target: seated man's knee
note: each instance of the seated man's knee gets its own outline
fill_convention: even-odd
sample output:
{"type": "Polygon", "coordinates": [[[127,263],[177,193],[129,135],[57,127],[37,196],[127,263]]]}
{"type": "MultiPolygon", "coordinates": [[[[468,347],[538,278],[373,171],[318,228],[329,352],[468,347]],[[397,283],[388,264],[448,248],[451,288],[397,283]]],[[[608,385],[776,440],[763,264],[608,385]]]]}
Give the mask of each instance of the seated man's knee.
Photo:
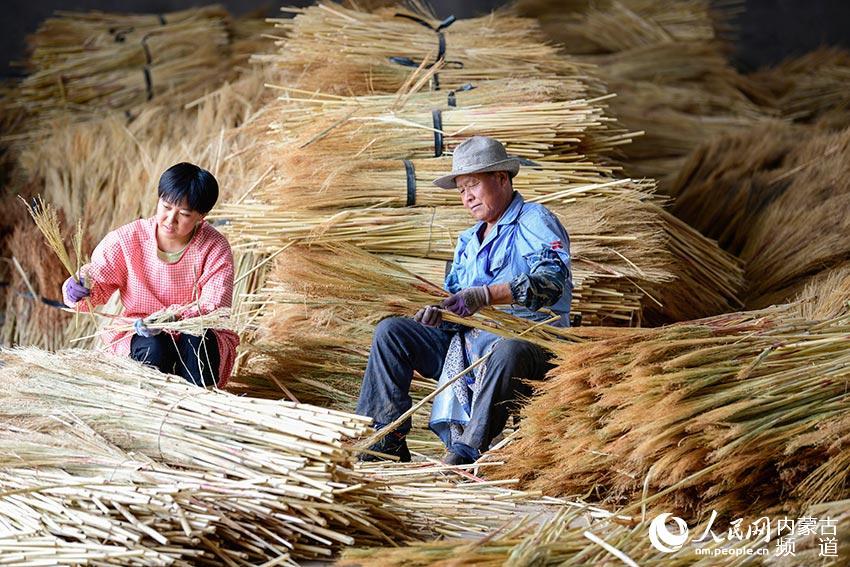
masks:
{"type": "Polygon", "coordinates": [[[526,341],[515,339],[504,339],[495,344],[488,364],[495,364],[513,366],[527,358],[536,354],[535,349],[539,348],[526,341]]]}
{"type": "Polygon", "coordinates": [[[373,335],[375,340],[384,339],[388,337],[394,337],[405,330],[407,326],[407,319],[403,317],[389,317],[382,320],[377,324],[373,335]]]}

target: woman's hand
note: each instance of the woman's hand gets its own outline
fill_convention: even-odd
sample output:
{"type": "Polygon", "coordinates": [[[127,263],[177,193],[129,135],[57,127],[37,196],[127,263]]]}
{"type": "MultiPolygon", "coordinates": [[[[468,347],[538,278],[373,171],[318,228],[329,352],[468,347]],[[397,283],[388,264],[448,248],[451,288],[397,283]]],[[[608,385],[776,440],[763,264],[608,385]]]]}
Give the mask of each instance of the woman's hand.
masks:
{"type": "Polygon", "coordinates": [[[67,279],[64,284],[66,292],[67,298],[75,304],[87,297],[91,295],[91,290],[85,286],[84,278],[80,277],[79,281],[73,276],[67,279]]]}

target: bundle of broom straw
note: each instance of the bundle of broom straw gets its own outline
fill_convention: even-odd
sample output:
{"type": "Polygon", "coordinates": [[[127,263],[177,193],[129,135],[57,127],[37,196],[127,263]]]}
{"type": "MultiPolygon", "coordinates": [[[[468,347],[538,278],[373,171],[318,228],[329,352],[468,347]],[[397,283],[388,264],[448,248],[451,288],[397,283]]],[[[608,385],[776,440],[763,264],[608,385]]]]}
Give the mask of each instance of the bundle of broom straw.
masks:
{"type": "Polygon", "coordinates": [[[472,136],[483,135],[500,139],[510,154],[530,159],[550,158],[555,161],[560,154],[565,162],[583,155],[604,155],[619,145],[627,144],[634,135],[609,128],[610,119],[605,117],[598,100],[577,99],[568,101],[529,103],[505,103],[439,110],[412,109],[407,111],[368,113],[369,107],[343,108],[325,111],[305,121],[303,115],[292,114],[287,102],[274,114],[269,113],[272,131],[280,132],[276,138],[281,155],[291,148],[305,150],[314,158],[327,159],[341,155],[362,156],[374,159],[439,157],[472,136]]]}
{"type": "Polygon", "coordinates": [[[810,276],[848,260],[846,215],[841,213],[850,203],[846,180],[847,167],[843,156],[850,143],[850,130],[827,132],[798,126],[768,125],[750,134],[721,139],[697,152],[675,184],[679,196],[673,212],[714,238],[719,238],[726,248],[740,256],[745,263],[748,289],[743,296],[747,305],[755,308],[790,300],[810,276]]]}
{"type": "Polygon", "coordinates": [[[798,57],[788,59],[773,67],[759,71],[751,76],[753,81],[770,91],[776,99],[776,105],[785,117],[802,122],[814,122],[823,126],[843,128],[848,126],[846,115],[850,101],[844,86],[850,76],[850,51],[833,47],[824,47],[798,57]]]}
{"type": "Polygon", "coordinates": [[[226,15],[220,8],[195,10],[163,23],[157,16],[84,15],[65,13],[44,23],[31,41],[34,46],[30,74],[20,84],[15,103],[31,114],[43,117],[67,111],[95,116],[105,110],[128,110],[155,98],[173,104],[192,100],[225,72],[229,62],[226,56],[229,42],[226,15]]]}
{"type": "MultiPolygon", "coordinates": [[[[306,156],[296,152],[288,152],[278,161],[274,177],[252,193],[252,197],[272,203],[284,203],[295,210],[334,210],[374,206],[404,207],[419,206],[460,207],[461,202],[457,192],[436,187],[431,182],[451,169],[451,158],[376,160],[345,160],[321,169],[305,166],[306,156]],[[411,173],[413,177],[411,184],[408,179],[411,173]]],[[[646,180],[614,179],[606,175],[606,168],[595,165],[592,161],[574,162],[546,161],[526,163],[521,174],[513,180],[513,187],[528,200],[538,200],[544,203],[554,201],[565,205],[589,197],[646,201],[653,200],[653,185],[646,180]]]]}
{"type": "Polygon", "coordinates": [[[284,12],[295,14],[294,18],[275,20],[286,36],[275,55],[258,55],[254,60],[273,64],[290,78],[290,85],[309,90],[323,90],[331,85],[336,94],[365,94],[371,92],[396,92],[405,82],[411,69],[429,69],[442,59],[445,63],[430,83],[434,89],[452,90],[466,83],[501,78],[536,78],[577,77],[592,83],[584,68],[558,56],[555,48],[544,41],[535,21],[503,13],[477,18],[439,21],[423,9],[396,8],[369,13],[346,8],[330,2],[323,1],[309,8],[281,8],[284,12]],[[327,58],[326,53],[335,53],[337,57],[327,58]]]}
{"type": "Polygon", "coordinates": [[[847,467],[822,470],[823,461],[835,450],[832,444],[846,421],[847,403],[845,391],[850,355],[846,339],[850,324],[846,316],[823,322],[795,319],[787,306],[765,311],[736,314],[655,329],[629,331],[613,338],[560,349],[557,369],[524,410],[519,440],[496,454],[506,464],[491,473],[495,479],[521,477],[524,486],[552,494],[592,493],[611,502],[636,501],[694,519],[708,510],[738,515],[762,511],[783,500],[788,508],[844,496],[847,467]],[[796,494],[796,503],[785,498],[796,494]]]}
{"type": "Polygon", "coordinates": [[[759,125],[751,131],[722,136],[699,147],[691,153],[675,180],[669,186],[669,191],[675,198],[670,211],[709,238],[716,239],[724,249],[739,255],[749,238],[749,232],[757,218],[770,203],[786,189],[791,178],[786,163],[796,146],[810,135],[805,129],[777,121],[771,121],[759,125]]]}
{"type": "Polygon", "coordinates": [[[686,545],[674,552],[664,553],[652,546],[648,536],[649,522],[632,525],[629,518],[621,515],[590,519],[580,510],[567,509],[538,521],[521,521],[507,525],[483,538],[471,540],[450,539],[396,548],[347,549],[343,554],[341,565],[370,567],[476,565],[494,566],[505,565],[575,566],[594,565],[634,567],[640,565],[685,567],[690,566],[708,567],[717,564],[717,558],[712,556],[714,551],[725,551],[725,556],[734,558],[736,549],[742,552],[738,557],[746,557],[748,549],[752,550],[749,559],[754,558],[752,552],[762,546],[748,542],[711,542],[703,547],[706,557],[696,557],[692,546],[686,545]]]}
{"type": "Polygon", "coordinates": [[[514,6],[519,15],[537,18],[548,37],[568,47],[570,53],[577,54],[609,53],[658,43],[681,42],[706,42],[714,40],[729,31],[729,22],[735,16],[739,2],[730,2],[714,7],[706,0],[608,0],[604,1],[572,0],[568,2],[548,0],[519,0],[514,6]]]}
{"type": "Polygon", "coordinates": [[[724,41],[732,28],[729,24],[738,10],[739,1],[711,7],[707,1],[671,2],[667,0],[627,0],[607,2],[572,2],[567,5],[546,0],[529,0],[517,3],[519,14],[537,17],[548,36],[562,44],[562,50],[574,60],[596,65],[596,72],[618,96],[610,102],[611,111],[629,131],[645,131],[646,135],[622,148],[626,175],[656,177],[662,192],[667,192],[669,183],[682,165],[682,161],[694,147],[717,135],[745,129],[774,113],[774,95],[759,83],[740,74],[727,61],[724,41]]]}
{"type": "Polygon", "coordinates": [[[104,545],[121,545],[135,553],[138,564],[253,564],[271,559],[287,564],[300,559],[328,556],[342,545],[404,542],[441,533],[458,535],[486,531],[511,515],[516,502],[534,502],[536,497],[502,488],[498,483],[452,482],[439,467],[427,469],[407,467],[397,473],[353,467],[354,450],[345,443],[368,431],[368,418],[303,405],[260,400],[203,390],[125,359],[72,350],[53,355],[32,348],[4,352],[0,377],[1,419],[4,424],[0,445],[11,449],[2,451],[0,524],[25,538],[29,534],[85,543],[93,556],[82,555],[79,561],[96,558],[104,545]],[[459,514],[459,502],[466,502],[465,511],[459,514]]]}

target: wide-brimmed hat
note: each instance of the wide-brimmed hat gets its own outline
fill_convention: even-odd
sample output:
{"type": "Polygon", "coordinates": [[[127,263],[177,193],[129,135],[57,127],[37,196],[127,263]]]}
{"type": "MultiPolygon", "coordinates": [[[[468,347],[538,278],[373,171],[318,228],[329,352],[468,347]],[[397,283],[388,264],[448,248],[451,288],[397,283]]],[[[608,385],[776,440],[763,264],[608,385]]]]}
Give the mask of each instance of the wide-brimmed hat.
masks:
{"type": "Polygon", "coordinates": [[[460,175],[498,171],[507,171],[512,179],[518,173],[520,166],[520,160],[508,156],[504,147],[499,141],[493,138],[482,136],[475,136],[458,145],[453,154],[452,172],[433,181],[434,185],[446,189],[456,188],[455,178],[460,175]]]}

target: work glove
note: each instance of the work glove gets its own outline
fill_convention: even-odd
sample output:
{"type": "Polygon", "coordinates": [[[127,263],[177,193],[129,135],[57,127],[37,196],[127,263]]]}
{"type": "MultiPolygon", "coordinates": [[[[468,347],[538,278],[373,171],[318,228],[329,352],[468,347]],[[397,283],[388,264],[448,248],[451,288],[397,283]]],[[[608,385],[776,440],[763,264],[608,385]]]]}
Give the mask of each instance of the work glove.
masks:
{"type": "Polygon", "coordinates": [[[84,279],[80,276],[79,281],[72,276],[65,281],[65,287],[68,298],[75,304],[85,298],[89,296],[91,292],[89,288],[85,287],[84,279]]]}
{"type": "Polygon", "coordinates": [[[484,307],[490,305],[491,299],[489,288],[486,285],[470,287],[462,290],[446,298],[441,304],[443,308],[461,317],[468,317],[474,314],[484,307]]]}
{"type": "Polygon", "coordinates": [[[152,328],[148,327],[146,322],[144,318],[140,318],[135,321],[133,326],[136,334],[146,338],[150,338],[159,334],[163,331],[158,328],[152,328]]]}
{"type": "Polygon", "coordinates": [[[440,306],[436,305],[429,305],[419,310],[414,316],[414,320],[428,327],[438,327],[442,321],[442,313],[440,310],[440,306]]]}

